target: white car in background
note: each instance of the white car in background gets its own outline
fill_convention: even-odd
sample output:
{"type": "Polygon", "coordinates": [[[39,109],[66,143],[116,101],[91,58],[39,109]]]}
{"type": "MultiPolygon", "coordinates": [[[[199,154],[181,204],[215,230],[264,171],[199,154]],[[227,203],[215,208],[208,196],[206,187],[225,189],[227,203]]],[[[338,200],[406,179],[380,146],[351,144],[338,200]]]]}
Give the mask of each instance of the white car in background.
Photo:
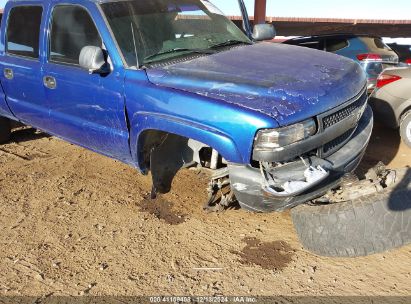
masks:
{"type": "Polygon", "coordinates": [[[400,68],[390,68],[383,71],[377,79],[376,87],[370,98],[370,103],[375,114],[375,118],[380,121],[388,127],[397,129],[399,128],[402,139],[411,148],[411,68],[407,67],[402,67],[400,68]]]}

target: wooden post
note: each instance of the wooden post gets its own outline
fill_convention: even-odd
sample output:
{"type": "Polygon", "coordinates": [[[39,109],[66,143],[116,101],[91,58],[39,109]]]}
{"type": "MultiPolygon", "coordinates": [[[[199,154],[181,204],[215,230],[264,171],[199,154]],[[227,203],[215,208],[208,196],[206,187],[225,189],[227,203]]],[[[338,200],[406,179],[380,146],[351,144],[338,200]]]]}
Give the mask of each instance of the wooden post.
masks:
{"type": "Polygon", "coordinates": [[[266,19],[266,0],[255,0],[254,20],[254,24],[261,24],[265,23],[266,19]]]}

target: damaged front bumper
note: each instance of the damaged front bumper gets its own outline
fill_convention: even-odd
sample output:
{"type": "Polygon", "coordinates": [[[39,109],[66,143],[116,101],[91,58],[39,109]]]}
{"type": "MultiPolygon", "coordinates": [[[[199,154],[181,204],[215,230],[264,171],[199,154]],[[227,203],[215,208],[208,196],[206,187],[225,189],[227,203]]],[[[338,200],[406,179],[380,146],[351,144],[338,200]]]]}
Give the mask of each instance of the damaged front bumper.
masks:
{"type": "Polygon", "coordinates": [[[259,212],[282,211],[294,207],[323,195],[329,190],[338,186],[342,177],[347,173],[354,171],[360,162],[364,154],[371,136],[373,125],[373,116],[371,108],[368,106],[361,119],[355,132],[349,141],[337,151],[324,159],[316,156],[312,156],[304,160],[292,162],[271,169],[270,174],[279,180],[288,181],[302,181],[306,183],[301,191],[285,193],[273,191],[273,188],[267,187],[267,181],[262,170],[246,165],[228,164],[231,185],[235,195],[241,206],[246,209],[259,212]],[[307,164],[319,171],[324,170],[328,174],[324,174],[321,179],[307,180],[307,164]]]}

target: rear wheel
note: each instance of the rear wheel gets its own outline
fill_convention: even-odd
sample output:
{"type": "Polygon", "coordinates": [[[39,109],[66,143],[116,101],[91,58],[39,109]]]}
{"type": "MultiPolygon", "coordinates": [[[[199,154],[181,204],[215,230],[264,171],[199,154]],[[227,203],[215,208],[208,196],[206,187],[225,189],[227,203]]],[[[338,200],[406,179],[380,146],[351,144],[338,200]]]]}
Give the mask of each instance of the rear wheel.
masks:
{"type": "Polygon", "coordinates": [[[0,117],[0,144],[3,143],[7,142],[10,138],[11,132],[11,125],[10,120],[4,117],[0,117]]]}
{"type": "Polygon", "coordinates": [[[410,147],[411,147],[411,111],[409,111],[405,114],[404,114],[401,120],[400,127],[400,132],[402,140],[410,147]]]}

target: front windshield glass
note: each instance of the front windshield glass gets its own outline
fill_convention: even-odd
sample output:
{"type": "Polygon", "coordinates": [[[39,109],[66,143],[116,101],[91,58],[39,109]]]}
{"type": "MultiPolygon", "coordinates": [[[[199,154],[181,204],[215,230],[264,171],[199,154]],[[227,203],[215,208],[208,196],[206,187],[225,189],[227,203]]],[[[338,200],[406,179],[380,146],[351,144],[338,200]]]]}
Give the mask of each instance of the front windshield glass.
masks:
{"type": "Polygon", "coordinates": [[[106,17],[128,66],[141,66],[150,63],[192,53],[210,53],[222,46],[243,43],[251,43],[245,34],[233,23],[228,19],[213,5],[209,2],[204,0],[133,0],[129,1],[109,2],[101,4],[106,17]]]}

